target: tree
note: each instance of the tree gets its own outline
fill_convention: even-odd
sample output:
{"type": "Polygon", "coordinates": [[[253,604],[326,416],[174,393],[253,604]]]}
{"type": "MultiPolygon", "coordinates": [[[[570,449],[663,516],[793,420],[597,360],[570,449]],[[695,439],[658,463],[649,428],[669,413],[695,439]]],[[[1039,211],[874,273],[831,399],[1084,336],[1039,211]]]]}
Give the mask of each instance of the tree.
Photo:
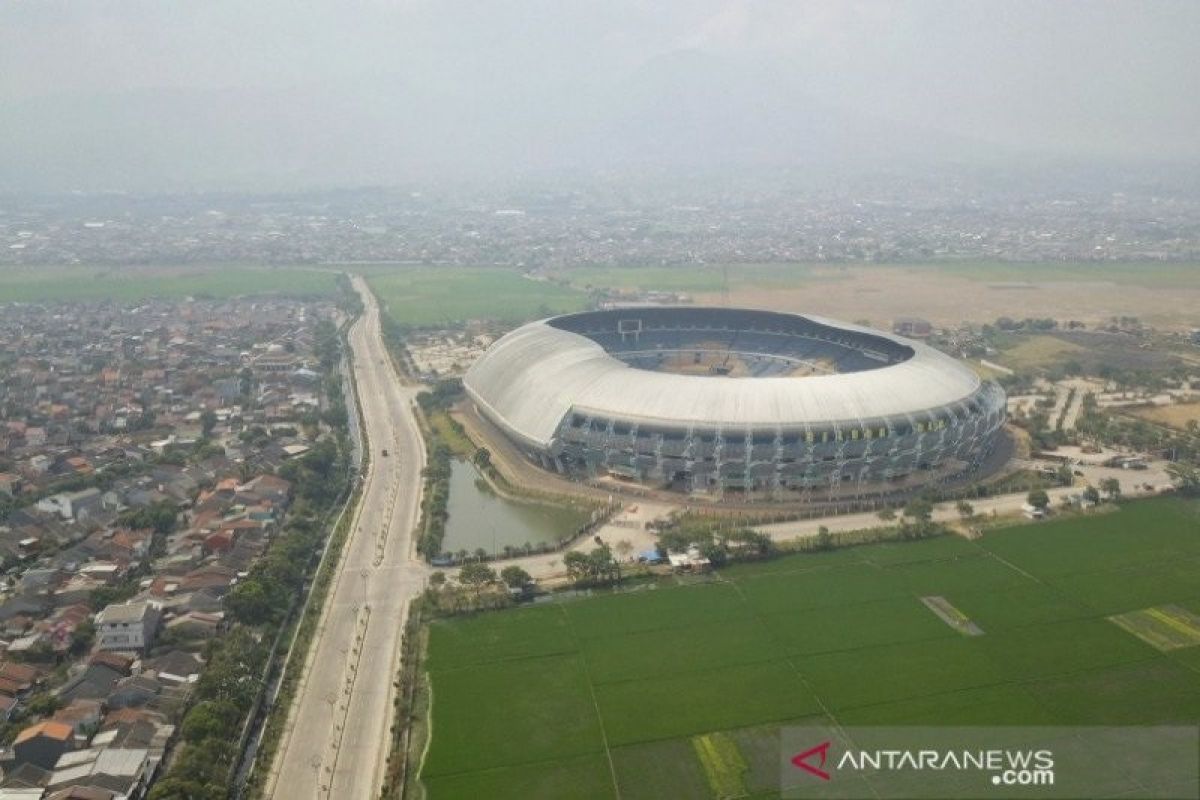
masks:
{"type": "Polygon", "coordinates": [[[127,511],[120,516],[119,521],[123,524],[133,529],[153,529],[156,533],[165,535],[173,531],[176,525],[178,514],[178,510],[172,501],[162,500],[132,511],[127,511]]]}
{"type": "Polygon", "coordinates": [[[1073,486],[1074,482],[1074,474],[1070,466],[1064,464],[1059,466],[1056,471],[1056,478],[1058,485],[1066,487],[1073,486]]]}
{"type": "Polygon", "coordinates": [[[501,571],[500,576],[504,583],[511,589],[522,589],[527,586],[532,582],[532,577],[527,571],[520,567],[515,565],[511,565],[506,567],[501,571]]]}
{"type": "Polygon", "coordinates": [[[890,522],[895,520],[897,515],[893,509],[889,508],[884,508],[883,510],[879,511],[877,515],[879,519],[885,522],[890,522]]]}
{"type": "Polygon", "coordinates": [[[578,551],[572,550],[565,554],[562,560],[567,572],[568,578],[577,583],[581,582],[587,577],[588,571],[588,560],[586,555],[578,551]]]}
{"type": "Polygon", "coordinates": [[[62,707],[63,703],[58,697],[47,692],[35,694],[28,702],[27,707],[30,713],[39,716],[49,716],[53,714],[62,707]]]}
{"type": "Polygon", "coordinates": [[[1042,511],[1046,510],[1050,503],[1050,498],[1044,489],[1036,488],[1028,492],[1027,499],[1028,504],[1042,511]]]}
{"type": "Polygon", "coordinates": [[[1200,493],[1200,470],[1195,466],[1180,462],[1176,462],[1168,465],[1165,470],[1181,493],[1189,495],[1200,493]]]}
{"type": "Polygon", "coordinates": [[[429,577],[429,581],[430,585],[436,588],[439,588],[445,585],[446,581],[446,574],[442,571],[434,571],[429,577]]]}
{"type": "Polygon", "coordinates": [[[1121,492],[1121,488],[1120,481],[1114,477],[1101,479],[1099,486],[1100,490],[1110,499],[1115,500],[1119,499],[1121,492]]]}
{"type": "Polygon", "coordinates": [[[481,447],[474,452],[472,459],[473,463],[482,471],[486,471],[491,466],[491,453],[487,448],[481,447]]]}
{"type": "Polygon", "coordinates": [[[94,641],[95,630],[94,623],[90,620],[84,620],[75,628],[71,635],[71,639],[69,649],[71,654],[76,657],[81,656],[89,652],[94,641]]]}
{"type": "Polygon", "coordinates": [[[496,580],[496,573],[492,568],[483,563],[477,562],[463,565],[459,573],[459,581],[464,584],[472,586],[478,590],[483,586],[491,583],[496,580]]]}
{"type": "Polygon", "coordinates": [[[816,549],[820,551],[828,551],[833,549],[833,538],[829,528],[823,525],[819,527],[816,539],[816,549]]]}
{"type": "Polygon", "coordinates": [[[620,580],[620,568],[612,556],[611,550],[606,546],[599,546],[587,554],[577,551],[570,551],[563,556],[563,563],[567,570],[568,577],[575,583],[590,585],[612,583],[620,580]]]}
{"type": "Polygon", "coordinates": [[[615,549],[621,558],[627,560],[632,553],[634,548],[633,544],[627,539],[623,539],[616,542],[615,549]]]}
{"type": "Polygon", "coordinates": [[[206,700],[198,703],[188,712],[182,723],[182,737],[186,742],[195,743],[207,738],[222,738],[227,736],[229,731],[237,725],[240,715],[238,710],[229,700],[206,700]]]}
{"type": "Polygon", "coordinates": [[[905,506],[903,512],[904,515],[920,522],[927,522],[931,519],[933,511],[932,503],[924,497],[917,497],[909,501],[905,506]]]}
{"type": "Polygon", "coordinates": [[[956,509],[961,519],[965,521],[971,519],[974,515],[974,507],[968,501],[960,499],[956,504],[956,509]]]}
{"type": "Polygon", "coordinates": [[[200,413],[200,418],[202,429],[202,436],[206,439],[210,437],[218,421],[216,413],[210,409],[206,409],[200,413]]]}
{"type": "Polygon", "coordinates": [[[1083,498],[1085,501],[1094,505],[1099,503],[1101,499],[1099,491],[1093,486],[1089,484],[1084,489],[1082,493],[1083,498]]]}

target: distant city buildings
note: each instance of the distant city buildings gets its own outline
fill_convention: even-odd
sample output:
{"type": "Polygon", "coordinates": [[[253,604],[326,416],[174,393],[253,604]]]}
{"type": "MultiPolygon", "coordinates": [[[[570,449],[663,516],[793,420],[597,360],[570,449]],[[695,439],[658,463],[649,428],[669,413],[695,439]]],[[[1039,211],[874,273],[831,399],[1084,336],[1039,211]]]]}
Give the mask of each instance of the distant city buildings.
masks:
{"type": "Polygon", "coordinates": [[[523,188],[425,191],[377,190],[270,198],[237,195],[158,197],[150,205],[135,197],[58,197],[0,207],[0,264],[106,265],[230,263],[395,263],[474,266],[502,265],[534,270],[587,266],[690,265],[727,263],[882,262],[900,263],[942,260],[1059,261],[1183,261],[1200,259],[1200,196],[1183,181],[1165,176],[1124,176],[1101,182],[1083,174],[990,177],[965,171],[864,175],[833,182],[801,177],[744,175],[735,180],[703,184],[630,177],[614,189],[612,181],[567,181],[523,188]]]}

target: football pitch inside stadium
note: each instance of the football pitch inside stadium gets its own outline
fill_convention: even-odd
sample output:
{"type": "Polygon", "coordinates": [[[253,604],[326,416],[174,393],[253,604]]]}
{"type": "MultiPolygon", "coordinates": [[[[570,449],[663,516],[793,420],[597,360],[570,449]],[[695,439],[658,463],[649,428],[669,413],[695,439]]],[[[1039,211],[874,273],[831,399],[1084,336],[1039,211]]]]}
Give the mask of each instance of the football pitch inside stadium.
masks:
{"type": "Polygon", "coordinates": [[[946,537],[918,542],[878,544],[727,567],[706,578],[670,579],[632,589],[431,623],[427,663],[432,689],[432,738],[420,774],[431,798],[546,798],[771,797],[777,795],[780,725],[1123,725],[1198,722],[1200,708],[1200,504],[1173,498],[1127,503],[1121,510],[996,530],[975,541],[946,537]]]}

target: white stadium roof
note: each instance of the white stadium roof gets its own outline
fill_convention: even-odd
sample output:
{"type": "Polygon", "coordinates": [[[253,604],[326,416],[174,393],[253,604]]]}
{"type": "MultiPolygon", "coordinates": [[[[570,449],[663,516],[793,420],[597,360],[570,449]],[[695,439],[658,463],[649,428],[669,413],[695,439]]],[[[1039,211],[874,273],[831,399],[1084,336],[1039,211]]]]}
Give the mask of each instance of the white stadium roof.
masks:
{"type": "Polygon", "coordinates": [[[675,374],[641,369],[628,365],[585,336],[551,326],[545,320],[527,324],[502,337],[470,368],[464,379],[465,389],[482,410],[511,436],[537,447],[547,447],[561,421],[570,411],[633,423],[710,428],[749,428],[859,422],[934,409],[966,400],[981,387],[981,379],[969,368],[927,345],[895,335],[807,314],[804,318],[827,326],[889,339],[912,349],[914,356],[899,363],[857,372],[797,377],[735,377],[675,374]]]}

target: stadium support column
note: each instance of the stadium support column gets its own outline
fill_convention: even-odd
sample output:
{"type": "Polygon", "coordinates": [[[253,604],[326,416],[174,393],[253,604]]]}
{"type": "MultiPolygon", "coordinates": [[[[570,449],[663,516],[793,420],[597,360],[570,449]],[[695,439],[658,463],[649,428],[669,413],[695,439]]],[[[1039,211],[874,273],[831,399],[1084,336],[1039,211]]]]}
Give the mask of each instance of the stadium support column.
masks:
{"type": "Polygon", "coordinates": [[[781,428],[777,426],[775,431],[773,464],[774,468],[772,487],[772,496],[776,501],[783,499],[783,483],[782,474],[784,453],[783,448],[783,437],[781,428]]]}
{"type": "Polygon", "coordinates": [[[660,431],[654,435],[654,445],[655,471],[658,478],[665,481],[667,477],[664,468],[662,451],[664,440],[664,434],[660,431]]]}
{"type": "Polygon", "coordinates": [[[688,424],[684,446],[680,455],[684,463],[685,470],[691,483],[689,490],[694,492],[697,488],[696,482],[697,478],[695,471],[695,447],[694,426],[688,424]]]}
{"type": "Polygon", "coordinates": [[[713,459],[716,478],[716,486],[718,498],[723,497],[724,491],[723,461],[724,437],[724,433],[722,428],[718,426],[715,433],[713,459]]]}
{"type": "Polygon", "coordinates": [[[602,463],[606,471],[611,463],[611,459],[615,424],[613,419],[607,419],[605,427],[603,440],[601,448],[602,456],[602,463]]]}
{"type": "Polygon", "coordinates": [[[840,487],[843,472],[846,463],[845,454],[845,448],[846,444],[839,423],[835,421],[833,425],[833,430],[835,446],[835,453],[833,470],[828,477],[829,481],[829,500],[836,500],[836,494],[840,487]]]}
{"type": "Polygon", "coordinates": [[[743,491],[748,500],[752,495],[754,486],[753,481],[752,469],[753,455],[753,437],[749,425],[745,432],[743,442],[744,453],[743,462],[743,491]]]}

